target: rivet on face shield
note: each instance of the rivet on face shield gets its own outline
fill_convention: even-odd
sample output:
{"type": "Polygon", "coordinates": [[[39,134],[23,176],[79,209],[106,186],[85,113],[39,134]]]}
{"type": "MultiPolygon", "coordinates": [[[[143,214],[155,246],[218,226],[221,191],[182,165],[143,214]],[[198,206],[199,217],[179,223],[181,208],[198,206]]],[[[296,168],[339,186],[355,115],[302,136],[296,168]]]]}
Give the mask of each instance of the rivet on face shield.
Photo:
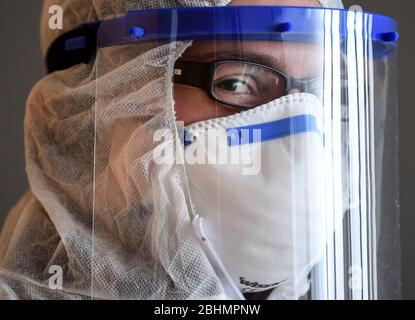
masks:
{"type": "Polygon", "coordinates": [[[378,39],[384,42],[394,42],[398,40],[399,38],[399,33],[397,32],[387,32],[385,33],[380,33],[376,35],[376,39],[378,39]]]}
{"type": "Polygon", "coordinates": [[[286,23],[281,23],[277,25],[276,30],[278,32],[287,32],[291,30],[292,28],[292,24],[289,22],[284,22],[286,23]]]}
{"type": "Polygon", "coordinates": [[[141,38],[145,35],[145,31],[144,28],[140,27],[134,27],[130,29],[130,35],[135,38],[141,38]]]}

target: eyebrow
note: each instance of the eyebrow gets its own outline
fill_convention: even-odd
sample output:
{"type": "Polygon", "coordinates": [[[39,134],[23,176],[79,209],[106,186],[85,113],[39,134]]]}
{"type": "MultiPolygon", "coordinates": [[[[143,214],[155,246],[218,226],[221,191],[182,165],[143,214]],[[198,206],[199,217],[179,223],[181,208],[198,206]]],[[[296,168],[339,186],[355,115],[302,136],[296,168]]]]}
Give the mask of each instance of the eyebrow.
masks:
{"type": "Polygon", "coordinates": [[[200,55],[190,55],[186,58],[194,59],[202,62],[218,60],[241,60],[249,62],[253,62],[275,68],[283,71],[287,69],[287,64],[283,60],[271,55],[263,54],[257,52],[249,51],[239,52],[236,50],[221,50],[219,51],[209,51],[204,53],[200,55]]]}

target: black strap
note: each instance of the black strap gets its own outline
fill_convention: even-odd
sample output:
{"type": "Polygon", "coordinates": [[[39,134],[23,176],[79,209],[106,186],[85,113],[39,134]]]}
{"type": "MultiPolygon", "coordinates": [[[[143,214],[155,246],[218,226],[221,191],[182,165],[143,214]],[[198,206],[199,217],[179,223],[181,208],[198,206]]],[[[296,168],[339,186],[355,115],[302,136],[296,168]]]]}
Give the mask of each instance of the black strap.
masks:
{"type": "Polygon", "coordinates": [[[98,22],[83,25],[78,28],[63,34],[54,41],[48,50],[46,58],[47,71],[50,73],[57,71],[66,69],[81,63],[88,63],[91,59],[95,57],[97,42],[97,33],[100,23],[98,22]],[[68,50],[66,46],[68,39],[84,38],[86,43],[86,47],[68,50]]]}

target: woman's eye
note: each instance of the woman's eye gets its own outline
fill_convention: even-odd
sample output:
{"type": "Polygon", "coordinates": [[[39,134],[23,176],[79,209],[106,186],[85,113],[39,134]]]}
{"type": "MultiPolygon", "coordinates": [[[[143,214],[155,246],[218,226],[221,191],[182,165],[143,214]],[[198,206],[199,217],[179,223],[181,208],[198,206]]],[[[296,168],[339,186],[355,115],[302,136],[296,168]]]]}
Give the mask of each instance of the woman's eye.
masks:
{"type": "Polygon", "coordinates": [[[216,87],[222,90],[232,92],[230,93],[246,94],[250,94],[251,90],[248,81],[247,81],[243,79],[224,79],[226,80],[221,80],[216,83],[215,86],[216,87]]]}

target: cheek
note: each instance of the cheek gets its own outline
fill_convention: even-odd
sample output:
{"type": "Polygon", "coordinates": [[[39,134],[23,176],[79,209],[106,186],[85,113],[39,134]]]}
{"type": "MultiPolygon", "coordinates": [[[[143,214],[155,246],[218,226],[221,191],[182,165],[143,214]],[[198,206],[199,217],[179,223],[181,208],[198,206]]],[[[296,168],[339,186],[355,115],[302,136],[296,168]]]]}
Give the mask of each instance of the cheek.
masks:
{"type": "Polygon", "coordinates": [[[208,94],[201,90],[194,88],[176,85],[174,88],[174,94],[176,117],[176,121],[182,121],[186,125],[215,118],[223,117],[231,115],[241,111],[229,108],[219,104],[208,96],[208,94]]]}

